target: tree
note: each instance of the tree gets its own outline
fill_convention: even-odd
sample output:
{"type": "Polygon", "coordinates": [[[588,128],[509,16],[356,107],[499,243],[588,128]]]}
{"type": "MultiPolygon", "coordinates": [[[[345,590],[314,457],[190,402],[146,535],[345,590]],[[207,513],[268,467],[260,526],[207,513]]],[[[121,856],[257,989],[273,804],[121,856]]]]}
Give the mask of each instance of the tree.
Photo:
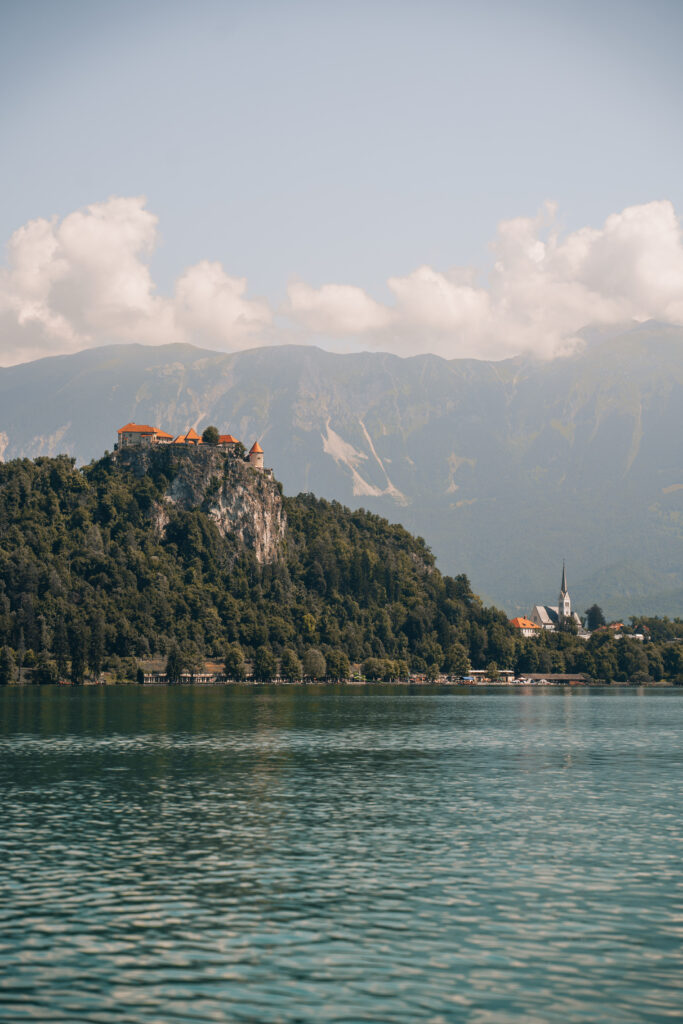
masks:
{"type": "Polygon", "coordinates": [[[261,681],[270,681],[275,677],[277,670],[277,661],[270,647],[266,645],[262,645],[257,649],[254,661],[253,670],[254,678],[261,681]]]}
{"type": "Polygon", "coordinates": [[[493,682],[498,681],[499,677],[499,668],[498,664],[494,660],[487,665],[486,672],[488,679],[493,682]]]}
{"type": "Polygon", "coordinates": [[[219,431],[215,426],[211,425],[205,428],[202,435],[202,440],[204,444],[215,446],[219,445],[219,431]]]}
{"type": "Polygon", "coordinates": [[[21,628],[19,634],[19,642],[17,650],[18,674],[19,683],[22,683],[22,673],[25,661],[26,650],[23,627],[21,628]]]}
{"type": "Polygon", "coordinates": [[[67,661],[69,648],[67,634],[63,618],[60,617],[57,622],[54,633],[53,644],[53,652],[56,661],[58,673],[61,679],[67,675],[68,662],[67,661]]]}
{"type": "Polygon", "coordinates": [[[71,664],[70,677],[74,683],[79,685],[83,683],[85,674],[87,649],[87,633],[85,627],[79,622],[73,624],[70,630],[69,641],[71,664]]]}
{"type": "Polygon", "coordinates": [[[225,656],[224,669],[226,678],[240,681],[245,678],[245,664],[241,646],[237,643],[233,643],[228,646],[225,656]]]}
{"type": "Polygon", "coordinates": [[[334,649],[327,653],[326,664],[327,676],[335,681],[339,681],[348,679],[350,675],[350,666],[348,657],[342,650],[334,649]]]}
{"type": "Polygon", "coordinates": [[[102,669],[105,651],[105,626],[103,614],[100,611],[93,620],[90,635],[90,641],[88,655],[88,662],[90,669],[95,675],[99,675],[102,669]]]}
{"type": "Polygon", "coordinates": [[[439,666],[435,663],[431,663],[427,668],[426,675],[426,679],[431,682],[435,682],[439,675],[439,666]]]}
{"type": "Polygon", "coordinates": [[[33,673],[33,677],[35,682],[40,685],[56,684],[59,680],[59,675],[56,662],[44,651],[39,654],[37,664],[33,673]]]}
{"type": "Polygon", "coordinates": [[[16,678],[16,662],[12,651],[8,646],[3,646],[0,650],[0,685],[6,685],[13,682],[16,678]]]}
{"type": "Polygon", "coordinates": [[[594,604],[585,611],[586,621],[586,627],[588,631],[592,632],[600,627],[605,625],[606,623],[602,609],[598,604],[594,604]]]}
{"type": "Polygon", "coordinates": [[[447,671],[456,676],[466,676],[470,670],[470,664],[466,649],[461,643],[455,642],[448,648],[447,654],[446,665],[447,671]]]}
{"type": "Polygon", "coordinates": [[[283,652],[281,660],[281,673],[282,677],[290,681],[301,679],[303,672],[302,663],[295,651],[290,648],[286,648],[283,652]]]}
{"type": "Polygon", "coordinates": [[[185,661],[182,653],[177,643],[173,643],[168,651],[166,669],[167,682],[179,682],[185,667],[185,661]]]}
{"type": "Polygon", "coordinates": [[[304,653],[303,666],[303,672],[305,677],[312,679],[324,679],[326,675],[326,661],[321,651],[316,648],[310,648],[304,653]]]}

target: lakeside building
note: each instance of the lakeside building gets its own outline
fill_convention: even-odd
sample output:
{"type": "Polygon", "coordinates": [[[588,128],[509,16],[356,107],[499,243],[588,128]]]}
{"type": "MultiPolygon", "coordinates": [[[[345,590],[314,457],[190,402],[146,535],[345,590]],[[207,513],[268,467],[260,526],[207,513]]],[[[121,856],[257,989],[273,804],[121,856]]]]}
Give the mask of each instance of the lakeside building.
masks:
{"type": "MultiPolygon", "coordinates": [[[[196,447],[204,444],[201,436],[191,427],[186,433],[175,436],[159,428],[148,425],[130,422],[117,430],[117,441],[113,450],[117,450],[133,447],[143,447],[159,445],[169,445],[189,447],[196,447]]],[[[255,441],[245,459],[254,468],[269,473],[264,466],[264,451],[257,440],[255,441]]],[[[238,439],[230,434],[219,434],[218,447],[235,454],[240,443],[238,439]]]]}
{"type": "Polygon", "coordinates": [[[520,616],[510,620],[510,624],[521,633],[522,636],[529,637],[535,636],[541,631],[542,627],[528,618],[520,616]]]}
{"type": "Polygon", "coordinates": [[[563,563],[561,586],[557,606],[535,605],[529,617],[532,623],[544,630],[551,631],[556,631],[570,624],[575,626],[579,635],[588,635],[584,630],[581,620],[577,613],[572,611],[570,597],[567,584],[565,563],[563,563]]]}

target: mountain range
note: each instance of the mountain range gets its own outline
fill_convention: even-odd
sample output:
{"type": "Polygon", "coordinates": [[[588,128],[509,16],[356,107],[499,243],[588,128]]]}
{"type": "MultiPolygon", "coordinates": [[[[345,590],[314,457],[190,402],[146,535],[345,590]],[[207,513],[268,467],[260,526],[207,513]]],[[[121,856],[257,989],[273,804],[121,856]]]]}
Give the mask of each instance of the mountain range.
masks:
{"type": "Polygon", "coordinates": [[[519,357],[498,362],[419,356],[404,358],[381,353],[335,354],[307,346],[283,346],[226,354],[185,346],[115,345],[0,369],[0,453],[3,459],[68,453],[84,464],[114,446],[117,428],[129,420],[154,424],[176,434],[212,424],[239,437],[248,446],[257,438],[287,494],[305,491],[377,512],[425,537],[445,573],[467,572],[477,593],[514,613],[528,612],[533,603],[555,603],[564,559],[575,609],[597,602],[611,618],[639,613],[681,615],[683,608],[683,328],[649,322],[609,334],[587,333],[584,347],[574,355],[545,362],[519,357]]]}

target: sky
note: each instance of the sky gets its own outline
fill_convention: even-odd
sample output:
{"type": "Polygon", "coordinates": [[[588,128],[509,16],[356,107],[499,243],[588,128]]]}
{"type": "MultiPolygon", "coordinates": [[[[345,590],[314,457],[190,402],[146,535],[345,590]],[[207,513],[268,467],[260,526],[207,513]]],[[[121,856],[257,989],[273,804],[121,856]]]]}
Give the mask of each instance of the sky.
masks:
{"type": "Polygon", "coordinates": [[[683,4],[678,0],[548,0],[277,2],[255,0],[0,0],[0,238],[0,364],[10,364],[112,342],[188,342],[227,351],[263,344],[310,343],[336,350],[376,350],[498,359],[524,351],[547,359],[575,349],[581,327],[651,319],[683,323],[683,249],[679,217],[683,207],[683,61],[683,4]]]}

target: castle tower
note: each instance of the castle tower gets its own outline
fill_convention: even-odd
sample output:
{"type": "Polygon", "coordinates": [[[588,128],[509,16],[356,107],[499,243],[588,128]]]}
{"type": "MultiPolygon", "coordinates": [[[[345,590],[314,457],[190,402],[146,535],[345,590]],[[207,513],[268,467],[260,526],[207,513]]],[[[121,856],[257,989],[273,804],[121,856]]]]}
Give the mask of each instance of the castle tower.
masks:
{"type": "Polygon", "coordinates": [[[253,468],[260,469],[264,469],[264,453],[257,440],[250,450],[247,457],[249,463],[253,468]]]}
{"type": "Polygon", "coordinates": [[[563,569],[561,586],[558,603],[558,618],[560,623],[571,620],[571,602],[567,587],[566,574],[566,568],[563,560],[563,569]]]}

